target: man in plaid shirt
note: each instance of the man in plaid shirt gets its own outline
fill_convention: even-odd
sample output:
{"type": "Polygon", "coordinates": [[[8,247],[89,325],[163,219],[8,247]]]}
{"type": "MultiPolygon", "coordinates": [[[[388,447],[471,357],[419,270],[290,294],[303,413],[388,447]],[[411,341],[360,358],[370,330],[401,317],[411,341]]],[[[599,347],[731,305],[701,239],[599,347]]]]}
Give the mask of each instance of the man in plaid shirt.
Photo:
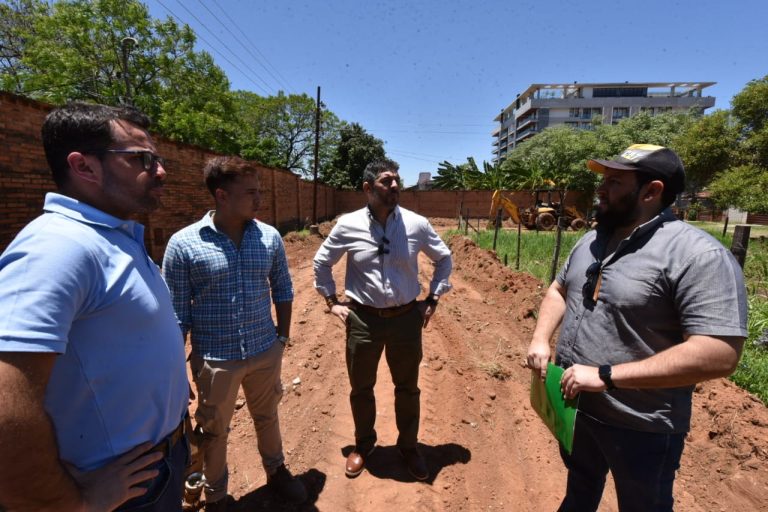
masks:
{"type": "Polygon", "coordinates": [[[202,219],[174,234],[168,243],[163,264],[163,271],[170,290],[179,323],[185,335],[189,332],[192,346],[191,366],[198,393],[198,407],[194,416],[203,433],[203,469],[206,480],[205,489],[206,511],[225,510],[228,478],[226,448],[229,426],[234,410],[238,391],[241,385],[257,432],[258,447],[268,478],[268,484],[285,502],[300,503],[306,500],[306,491],[301,481],[292,476],[285,466],[277,409],[282,396],[281,373],[282,354],[289,337],[293,295],[293,290],[282,240],[276,229],[255,219],[260,199],[256,166],[236,157],[216,157],[209,161],[204,170],[205,182],[215,200],[216,210],[206,213],[202,219]],[[277,326],[272,321],[271,302],[275,304],[277,326]]]}

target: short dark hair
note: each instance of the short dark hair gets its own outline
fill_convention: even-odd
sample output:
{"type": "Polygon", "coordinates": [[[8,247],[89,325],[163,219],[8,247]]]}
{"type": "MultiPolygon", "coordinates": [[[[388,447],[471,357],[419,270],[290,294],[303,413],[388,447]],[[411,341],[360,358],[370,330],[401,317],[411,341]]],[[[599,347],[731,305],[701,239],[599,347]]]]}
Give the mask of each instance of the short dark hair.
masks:
{"type": "Polygon", "coordinates": [[[56,185],[60,188],[66,184],[69,178],[69,166],[67,159],[70,153],[97,154],[108,148],[114,141],[111,123],[118,120],[127,121],[147,131],[151,123],[148,117],[133,107],[117,107],[81,102],[71,102],[50,112],[44,121],[41,132],[45,154],[56,185]]]}
{"type": "Polygon", "coordinates": [[[236,156],[220,156],[208,160],[204,168],[203,173],[206,185],[213,197],[217,188],[224,188],[241,176],[248,175],[257,175],[258,171],[256,165],[241,158],[236,156]]]}
{"type": "Polygon", "coordinates": [[[664,177],[650,171],[639,170],[635,172],[638,189],[649,182],[656,180],[661,181],[664,185],[661,199],[663,208],[670,206],[675,200],[677,194],[669,178],[664,177]]]}
{"type": "Polygon", "coordinates": [[[363,174],[363,183],[368,183],[372,185],[380,174],[388,171],[397,173],[399,170],[399,164],[391,159],[385,158],[379,159],[370,162],[365,168],[363,174]]]}

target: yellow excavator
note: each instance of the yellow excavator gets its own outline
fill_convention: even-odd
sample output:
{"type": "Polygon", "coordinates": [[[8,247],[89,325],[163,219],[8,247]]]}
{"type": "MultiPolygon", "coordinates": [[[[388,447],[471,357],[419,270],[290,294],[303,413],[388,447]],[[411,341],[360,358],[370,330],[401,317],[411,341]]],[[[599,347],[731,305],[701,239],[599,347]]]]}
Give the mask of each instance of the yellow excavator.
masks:
{"type": "MultiPolygon", "coordinates": [[[[521,209],[499,190],[494,191],[489,217],[490,217],[489,228],[494,228],[496,216],[499,207],[503,209],[516,224],[521,224],[527,228],[548,231],[556,227],[563,195],[563,190],[545,189],[534,190],[535,198],[534,207],[521,209]],[[552,191],[558,192],[560,196],[560,201],[552,201],[552,191]]],[[[574,230],[580,230],[586,228],[586,222],[581,214],[574,207],[566,206],[562,210],[563,225],[574,230]]]]}

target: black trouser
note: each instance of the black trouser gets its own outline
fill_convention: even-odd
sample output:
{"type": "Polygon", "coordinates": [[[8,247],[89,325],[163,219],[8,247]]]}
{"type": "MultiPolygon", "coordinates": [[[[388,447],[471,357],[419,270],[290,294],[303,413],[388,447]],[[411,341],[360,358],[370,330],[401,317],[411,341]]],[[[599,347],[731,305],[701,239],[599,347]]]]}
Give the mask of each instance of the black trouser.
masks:
{"type": "Polygon", "coordinates": [[[416,306],[409,311],[394,318],[382,318],[364,310],[350,311],[347,321],[347,336],[346,359],[351,388],[350,401],[355,427],[356,449],[366,452],[373,447],[377,439],[375,428],[376,408],[374,392],[378,366],[383,350],[395,387],[395,408],[396,422],[399,433],[397,444],[402,449],[415,448],[418,436],[420,409],[420,391],[418,385],[419,366],[422,358],[422,316],[416,306]]]}

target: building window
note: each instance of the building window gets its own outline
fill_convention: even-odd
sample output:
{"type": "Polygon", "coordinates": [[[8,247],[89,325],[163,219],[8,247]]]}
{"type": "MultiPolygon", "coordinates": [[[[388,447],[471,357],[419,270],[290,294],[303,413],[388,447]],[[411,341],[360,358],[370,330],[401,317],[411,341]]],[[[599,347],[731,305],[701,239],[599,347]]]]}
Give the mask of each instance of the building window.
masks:
{"type": "Polygon", "coordinates": [[[641,87],[615,87],[613,88],[597,88],[593,89],[593,97],[647,97],[647,88],[641,87]]]}
{"type": "MultiPolygon", "coordinates": [[[[580,113],[580,109],[578,108],[570,108],[569,113],[569,117],[579,117],[580,113]]],[[[584,109],[587,110],[589,109],[584,109]]]]}
{"type": "Polygon", "coordinates": [[[629,107],[614,107],[613,110],[612,116],[613,122],[624,118],[629,117],[630,110],[629,107]]]}

